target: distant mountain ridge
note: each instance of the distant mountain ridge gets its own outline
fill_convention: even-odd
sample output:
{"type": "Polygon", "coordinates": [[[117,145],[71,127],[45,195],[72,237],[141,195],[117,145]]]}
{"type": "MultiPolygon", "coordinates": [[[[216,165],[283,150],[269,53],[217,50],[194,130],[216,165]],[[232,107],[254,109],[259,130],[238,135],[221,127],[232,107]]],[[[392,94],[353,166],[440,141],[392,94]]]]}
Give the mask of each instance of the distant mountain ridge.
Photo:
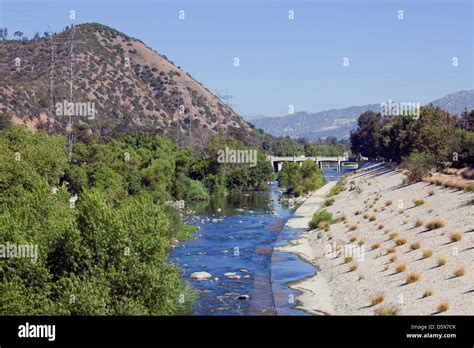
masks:
{"type": "MultiPolygon", "coordinates": [[[[267,117],[247,120],[257,128],[261,128],[267,133],[277,136],[289,136],[292,138],[306,138],[310,140],[332,136],[339,138],[348,138],[351,130],[357,128],[357,119],[360,114],[368,110],[376,112],[380,112],[380,103],[329,110],[313,113],[301,111],[294,114],[281,117],[267,117]]],[[[463,112],[466,107],[469,110],[474,108],[474,90],[469,90],[452,93],[428,103],[438,106],[451,113],[459,115],[463,112]]]]}

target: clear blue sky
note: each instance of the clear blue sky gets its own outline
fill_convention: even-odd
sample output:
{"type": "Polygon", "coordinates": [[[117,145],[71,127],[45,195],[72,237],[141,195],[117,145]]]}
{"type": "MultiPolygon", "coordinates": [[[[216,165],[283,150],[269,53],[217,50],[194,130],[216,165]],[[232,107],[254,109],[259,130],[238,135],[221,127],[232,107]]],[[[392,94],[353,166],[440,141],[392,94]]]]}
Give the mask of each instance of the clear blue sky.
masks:
{"type": "Polygon", "coordinates": [[[64,1],[48,1],[0,0],[0,27],[8,27],[10,35],[19,29],[31,38],[36,31],[43,33],[49,23],[56,32],[70,23],[69,10],[77,11],[74,23],[97,22],[110,26],[139,39],[163,54],[211,90],[233,95],[234,110],[243,115],[285,115],[288,111],[288,105],[294,105],[296,111],[316,111],[393,100],[425,103],[452,92],[473,88],[473,27],[474,17],[472,0],[411,0],[407,1],[359,0],[310,1],[298,0],[272,1],[253,0],[121,1],[102,0],[64,1]],[[452,67],[452,57],[459,57],[459,68],[452,67]],[[185,10],[186,20],[180,20],[177,13],[181,9],[185,10]],[[288,20],[288,10],[294,10],[296,19],[288,20]],[[240,67],[233,67],[234,56],[240,58],[240,67]],[[398,10],[404,10],[404,20],[398,20],[398,10]],[[343,67],[343,57],[349,57],[349,67],[343,67]]]}

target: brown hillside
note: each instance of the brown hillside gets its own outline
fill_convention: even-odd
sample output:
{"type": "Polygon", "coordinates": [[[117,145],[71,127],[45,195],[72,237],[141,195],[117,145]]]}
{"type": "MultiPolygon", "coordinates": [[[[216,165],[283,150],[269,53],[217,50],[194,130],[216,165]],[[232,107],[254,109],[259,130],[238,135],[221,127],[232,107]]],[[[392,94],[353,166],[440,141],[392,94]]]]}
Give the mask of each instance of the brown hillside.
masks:
{"type": "Polygon", "coordinates": [[[0,42],[0,110],[11,113],[14,123],[25,123],[32,129],[45,129],[65,132],[68,116],[56,115],[56,103],[70,100],[70,64],[72,60],[74,81],[72,101],[78,103],[94,102],[95,119],[76,115],[73,119],[77,126],[104,134],[119,134],[136,128],[156,134],[168,134],[184,143],[189,140],[189,127],[193,138],[204,139],[213,133],[228,134],[243,140],[248,139],[252,128],[213,94],[166,58],[137,40],[106,26],[94,23],[80,25],[48,38],[27,41],[9,40],[0,42]],[[74,40],[72,53],[68,42],[74,40]],[[15,65],[20,57],[20,66],[15,65]],[[51,92],[51,80],[54,86],[51,92]]]}

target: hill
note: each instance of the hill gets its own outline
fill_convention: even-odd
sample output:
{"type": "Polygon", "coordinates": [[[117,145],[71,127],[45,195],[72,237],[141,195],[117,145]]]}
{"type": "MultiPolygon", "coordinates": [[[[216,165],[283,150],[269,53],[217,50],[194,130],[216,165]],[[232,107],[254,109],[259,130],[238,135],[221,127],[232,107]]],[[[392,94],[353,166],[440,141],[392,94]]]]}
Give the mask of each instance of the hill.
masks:
{"type": "Polygon", "coordinates": [[[102,134],[120,134],[131,130],[138,129],[157,134],[167,134],[184,142],[190,141],[190,131],[194,142],[207,139],[214,133],[230,135],[241,140],[251,137],[252,127],[231,109],[225,106],[216,96],[169,60],[140,41],[104,25],[93,23],[78,25],[63,32],[34,40],[8,40],[0,42],[0,110],[11,114],[14,123],[25,123],[31,130],[39,128],[62,132],[66,131],[69,116],[66,112],[70,101],[74,102],[74,120],[79,129],[102,134]],[[67,107],[58,112],[59,103],[67,107]],[[72,89],[72,101],[70,95],[72,89]]]}

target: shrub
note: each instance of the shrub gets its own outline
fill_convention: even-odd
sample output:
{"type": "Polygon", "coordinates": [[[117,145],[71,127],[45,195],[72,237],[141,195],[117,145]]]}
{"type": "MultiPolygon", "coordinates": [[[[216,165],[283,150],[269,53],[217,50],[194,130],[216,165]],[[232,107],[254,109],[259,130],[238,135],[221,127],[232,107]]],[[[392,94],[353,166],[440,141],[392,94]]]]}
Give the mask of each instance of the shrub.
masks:
{"type": "Polygon", "coordinates": [[[420,248],[420,243],[419,241],[415,241],[410,244],[410,249],[412,250],[416,250],[420,248]]]}
{"type": "Polygon", "coordinates": [[[426,289],[428,290],[424,290],[426,291],[424,292],[422,297],[424,298],[429,297],[433,295],[433,291],[430,289],[426,289]]]}
{"type": "Polygon", "coordinates": [[[376,242],[375,242],[371,245],[371,249],[374,250],[379,248],[380,247],[380,243],[376,242]]]}
{"type": "Polygon", "coordinates": [[[375,294],[377,295],[373,295],[371,299],[371,303],[373,306],[379,304],[383,302],[385,297],[384,296],[383,294],[375,294]]]}
{"type": "Polygon", "coordinates": [[[436,192],[432,189],[431,188],[428,192],[429,197],[430,196],[433,196],[435,193],[436,192]]]}
{"type": "Polygon", "coordinates": [[[363,218],[366,219],[370,218],[369,217],[369,213],[367,212],[366,212],[363,214],[363,218]]]}
{"type": "Polygon", "coordinates": [[[441,313],[441,312],[445,312],[449,310],[449,305],[447,301],[445,301],[441,303],[437,306],[437,311],[441,313]]]}
{"type": "Polygon", "coordinates": [[[349,268],[350,272],[352,272],[356,270],[357,270],[358,266],[359,265],[355,262],[351,263],[351,264],[349,268]]]}
{"type": "Polygon", "coordinates": [[[344,259],[345,263],[348,263],[352,261],[353,259],[353,257],[351,256],[346,256],[344,259]]]}
{"type": "Polygon", "coordinates": [[[392,263],[396,261],[397,260],[397,256],[395,255],[391,255],[389,259],[390,262],[392,263]]]}
{"type": "Polygon", "coordinates": [[[321,222],[326,222],[329,224],[333,223],[334,221],[331,213],[324,209],[314,213],[314,214],[310,223],[309,224],[309,228],[312,229],[316,229],[321,222]]]}
{"type": "Polygon", "coordinates": [[[463,237],[463,234],[461,232],[457,231],[454,231],[450,233],[450,238],[451,242],[456,242],[460,241],[463,237]]]}
{"type": "Polygon", "coordinates": [[[469,183],[471,184],[467,184],[464,188],[465,191],[468,192],[474,192],[474,183],[469,183]]]}
{"type": "Polygon", "coordinates": [[[416,282],[420,279],[420,275],[419,274],[415,272],[412,272],[408,274],[406,281],[407,284],[410,284],[416,282]]]}
{"type": "Polygon", "coordinates": [[[384,225],[383,224],[379,224],[378,227],[379,231],[380,230],[384,228],[384,225]]]}
{"type": "Polygon", "coordinates": [[[328,206],[326,207],[333,205],[335,200],[333,199],[335,198],[329,198],[327,199],[326,199],[324,204],[326,205],[324,206],[328,206]]]}
{"type": "Polygon", "coordinates": [[[349,226],[349,230],[351,231],[355,231],[357,228],[357,224],[353,224],[349,226]]]}
{"type": "Polygon", "coordinates": [[[186,200],[189,202],[205,202],[209,200],[210,198],[208,193],[203,183],[199,181],[195,180],[190,180],[189,182],[189,186],[186,195],[186,200]]]}
{"type": "Polygon", "coordinates": [[[408,171],[407,179],[408,183],[418,182],[419,181],[430,172],[431,168],[433,167],[433,163],[430,157],[427,153],[423,152],[413,151],[409,156],[404,158],[402,163],[402,167],[408,171]]]}
{"type": "Polygon", "coordinates": [[[386,200],[385,205],[388,206],[392,205],[393,201],[392,203],[392,200],[388,199],[390,200],[386,200]]]}
{"type": "Polygon", "coordinates": [[[457,267],[454,271],[454,273],[453,273],[455,277],[461,277],[465,275],[466,271],[464,266],[461,266],[457,267]]]}
{"type": "Polygon", "coordinates": [[[418,227],[422,226],[424,224],[424,220],[422,218],[418,218],[415,222],[415,226],[418,227]]]}
{"type": "Polygon", "coordinates": [[[396,232],[391,232],[389,235],[389,239],[393,240],[394,239],[395,239],[400,235],[396,232]]]}
{"type": "Polygon", "coordinates": [[[406,269],[406,265],[403,263],[400,264],[395,267],[395,269],[397,273],[401,273],[405,271],[406,269]]]}
{"type": "Polygon", "coordinates": [[[374,313],[375,315],[380,316],[395,316],[399,314],[400,310],[398,307],[391,305],[389,306],[381,307],[375,310],[374,313]]]}
{"type": "Polygon", "coordinates": [[[347,219],[346,215],[344,214],[342,214],[338,216],[337,220],[341,222],[345,222],[347,219]]]}
{"type": "Polygon", "coordinates": [[[405,237],[400,237],[396,239],[395,242],[396,245],[399,246],[406,244],[407,240],[405,237]]]}
{"type": "Polygon", "coordinates": [[[395,253],[396,250],[394,246],[392,246],[388,248],[387,247],[386,252],[387,254],[394,253],[395,253]]]}
{"type": "Polygon", "coordinates": [[[424,258],[428,258],[432,256],[433,252],[431,249],[427,248],[428,249],[424,249],[423,252],[423,256],[424,258]]]}
{"type": "Polygon", "coordinates": [[[351,244],[352,243],[356,241],[357,239],[357,237],[355,236],[351,236],[350,239],[351,244]]]}
{"type": "Polygon", "coordinates": [[[369,219],[369,221],[375,221],[377,219],[375,215],[371,215],[369,219]]]}
{"type": "Polygon", "coordinates": [[[444,227],[445,226],[445,222],[440,218],[435,218],[427,223],[426,226],[429,230],[432,230],[444,227]]]}
{"type": "Polygon", "coordinates": [[[445,257],[439,257],[437,261],[437,265],[440,267],[446,264],[447,260],[445,257]]]}
{"type": "Polygon", "coordinates": [[[365,241],[362,239],[360,239],[358,243],[359,246],[361,246],[365,244],[365,241]]]}
{"type": "Polygon", "coordinates": [[[356,216],[361,214],[362,212],[359,210],[358,210],[354,212],[354,216],[355,214],[356,216]]]}
{"type": "Polygon", "coordinates": [[[425,204],[425,202],[423,198],[417,198],[413,200],[413,203],[416,205],[414,206],[419,206],[425,204]]]}

